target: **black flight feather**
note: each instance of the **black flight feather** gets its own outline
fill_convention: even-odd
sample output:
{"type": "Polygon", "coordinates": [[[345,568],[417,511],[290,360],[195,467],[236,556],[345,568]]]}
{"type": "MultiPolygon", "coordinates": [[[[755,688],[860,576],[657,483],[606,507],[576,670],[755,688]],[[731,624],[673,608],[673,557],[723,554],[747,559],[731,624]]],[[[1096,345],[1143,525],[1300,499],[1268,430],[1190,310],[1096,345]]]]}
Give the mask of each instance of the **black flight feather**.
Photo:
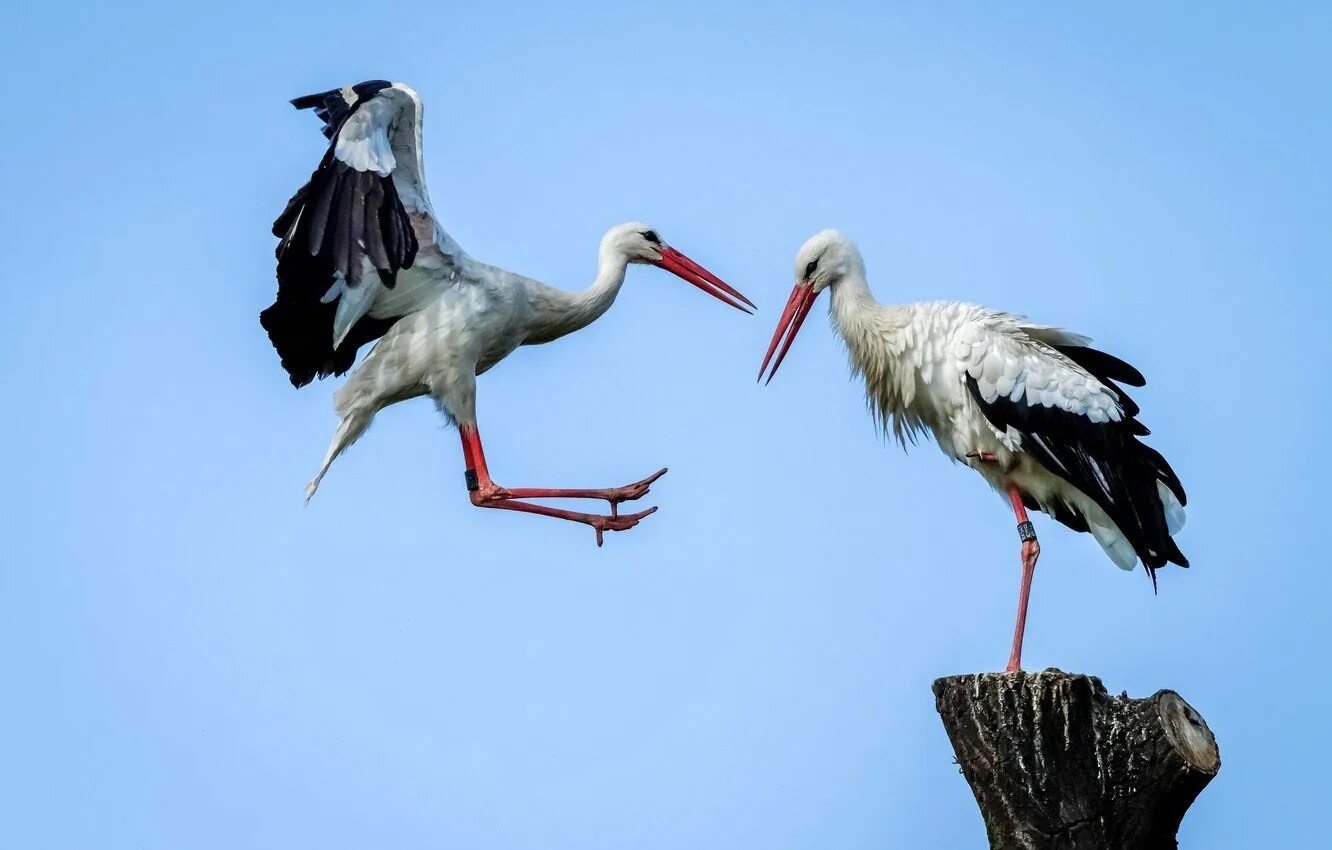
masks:
{"type": "Polygon", "coordinates": [[[1139,370],[1117,357],[1090,347],[1078,346],[1051,346],[1102,381],[1108,379],[1118,381],[1131,386],[1140,387],[1145,385],[1146,380],[1139,370]]]}
{"type": "Polygon", "coordinates": [[[1086,519],[1060,502],[1048,506],[1048,510],[1044,508],[1032,497],[1024,493],[1022,496],[1025,507],[1029,510],[1045,512],[1057,521],[1077,532],[1089,532],[1090,529],[1086,519]]]}
{"type": "MultiPolygon", "coordinates": [[[[1187,567],[1189,563],[1168,532],[1164,509],[1156,483],[1161,480],[1183,504],[1187,502],[1179,479],[1160,453],[1137,440],[1142,425],[1126,415],[1121,421],[1093,422],[1088,418],[1059,408],[1013,401],[1006,395],[986,402],[975,379],[968,375],[966,381],[969,391],[990,423],[1001,432],[1011,428],[1021,435],[1023,449],[1051,472],[1060,476],[1096,502],[1123,533],[1155,582],[1155,570],[1171,562],[1187,567]]],[[[1051,506],[1055,519],[1076,530],[1088,530],[1085,517],[1069,518],[1067,506],[1051,506]]],[[[1109,365],[1120,377],[1128,374],[1122,361],[1090,358],[1099,370],[1109,365]]]]}
{"type": "Polygon", "coordinates": [[[271,228],[280,241],[276,249],[278,292],[274,303],[259,316],[294,386],[302,386],[317,378],[346,372],[353,365],[358,348],[382,336],[396,319],[361,318],[349,331],[335,351],[332,336],[338,301],[323,303],[323,298],[339,277],[350,287],[365,285],[363,261],[368,258],[385,287],[393,288],[398,271],[412,266],[419,246],[410,219],[390,176],[382,176],[373,171],[359,172],[334,157],[337,133],[360,105],[391,84],[381,80],[354,85],[351,104],[339,89],[293,99],[297,109],[314,109],[332,142],[307,183],[297,190],[271,228]]]}
{"type": "Polygon", "coordinates": [[[341,88],[299,97],[291,100],[292,106],[299,110],[314,109],[316,117],[324,122],[323,134],[331,140],[341,128],[342,124],[360,104],[392,85],[390,81],[374,80],[360,83],[350,87],[354,103],[348,104],[341,88]]]}

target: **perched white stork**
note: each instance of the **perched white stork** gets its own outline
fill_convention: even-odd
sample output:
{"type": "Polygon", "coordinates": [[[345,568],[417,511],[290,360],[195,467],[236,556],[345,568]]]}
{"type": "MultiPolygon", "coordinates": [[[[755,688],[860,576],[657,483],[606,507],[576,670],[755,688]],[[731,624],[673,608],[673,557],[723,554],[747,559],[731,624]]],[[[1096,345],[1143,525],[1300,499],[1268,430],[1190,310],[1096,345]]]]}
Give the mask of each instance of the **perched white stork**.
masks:
{"type": "Polygon", "coordinates": [[[638,222],[613,227],[600,243],[598,276],[586,291],[568,292],[472,259],[444,230],[433,212],[425,184],[421,152],[422,104],[414,91],[401,83],[370,81],[292,100],[297,109],[314,109],[331,144],[321,162],[275,222],[278,289],[275,303],[259,317],[295,387],[350,370],[362,345],[380,340],[335,395],[335,408],[341,420],[320,469],[307,488],[307,501],[337,456],[360,437],[383,406],[428,395],[461,435],[468,490],[474,505],[543,515],[591,525],[601,545],[603,532],[628,530],[656,508],[620,516],[617,505],[642,497],[666,469],[631,485],[602,489],[504,489],[491,479],[477,426],[475,379],[520,346],[548,342],[585,327],[604,313],[616,299],[630,263],[648,263],[664,268],[745,313],[753,303],[708,271],[661,240],[656,231],[638,222]],[[605,499],[611,506],[610,516],[560,510],[522,500],[553,498],[605,499]]]}
{"type": "Polygon", "coordinates": [[[895,306],[878,304],[869,290],[862,258],[853,241],[834,230],[821,231],[805,243],[795,260],[796,283],[759,371],[760,380],[772,361],[771,381],[820,292],[831,288],[830,318],[846,345],[853,370],[864,378],[868,405],[883,428],[891,429],[900,444],[929,432],[946,455],[975,469],[996,491],[1007,496],[1018,521],[1022,571],[1017,621],[1007,670],[1019,670],[1032,573],[1041,549],[1026,510],[1042,511],[1074,530],[1090,532],[1117,566],[1130,571],[1140,559],[1155,585],[1155,571],[1168,563],[1189,566],[1172,537],[1184,524],[1185,492],[1178,478],[1162,455],[1138,440],[1150,432],[1135,418],[1140,410],[1118,385],[1143,386],[1143,376],[1123,360],[1089,347],[1089,338],[971,304],[944,301],[895,306]]]}

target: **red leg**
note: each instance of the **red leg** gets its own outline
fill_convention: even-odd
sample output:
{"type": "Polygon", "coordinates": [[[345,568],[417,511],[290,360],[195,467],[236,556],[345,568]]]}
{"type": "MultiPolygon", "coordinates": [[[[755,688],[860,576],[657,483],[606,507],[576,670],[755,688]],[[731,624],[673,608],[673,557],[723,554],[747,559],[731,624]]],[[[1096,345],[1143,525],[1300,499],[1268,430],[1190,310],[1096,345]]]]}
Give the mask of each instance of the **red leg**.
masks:
{"type": "Polygon", "coordinates": [[[502,490],[506,498],[531,499],[570,498],[605,500],[610,503],[614,516],[619,503],[636,500],[647,494],[651,485],[668,471],[664,468],[644,479],[624,486],[612,488],[558,488],[500,488],[490,479],[483,448],[477,429],[464,427],[460,429],[465,461],[469,470],[476,470],[478,489],[484,495],[502,490]]]}
{"type": "Polygon", "coordinates": [[[598,548],[604,543],[603,534],[607,531],[624,531],[633,528],[641,520],[657,510],[655,506],[640,512],[619,516],[609,516],[569,511],[506,498],[480,499],[474,495],[472,500],[474,505],[480,507],[531,513],[586,524],[594,529],[598,548]]]}
{"type": "Polygon", "coordinates": [[[1040,550],[1034,529],[1028,517],[1021,492],[1016,486],[1010,485],[1008,491],[1018,523],[1019,536],[1022,541],[1021,558],[1023,572],[1021,582],[1017,617],[1011,653],[1006,672],[1013,672],[1021,669],[1021,656],[1032,578],[1040,550]]]}
{"type": "Polygon", "coordinates": [[[647,493],[652,483],[666,473],[665,468],[646,479],[620,488],[588,489],[544,489],[530,488],[509,490],[496,485],[490,476],[479,434],[476,428],[464,426],[460,428],[464,459],[467,465],[466,480],[473,504],[482,507],[530,513],[587,524],[595,529],[598,547],[602,545],[604,531],[623,531],[634,527],[639,521],[657,510],[653,507],[641,512],[620,516],[617,509],[618,503],[639,498],[647,493]],[[575,498],[604,499],[612,504],[612,516],[563,510],[517,500],[526,498],[575,498]]]}
{"type": "Polygon", "coordinates": [[[580,498],[606,500],[610,505],[612,517],[618,515],[618,503],[635,500],[647,494],[652,484],[669,470],[663,468],[647,478],[622,487],[594,489],[558,489],[520,488],[507,490],[513,498],[541,499],[552,498],[580,498]]]}

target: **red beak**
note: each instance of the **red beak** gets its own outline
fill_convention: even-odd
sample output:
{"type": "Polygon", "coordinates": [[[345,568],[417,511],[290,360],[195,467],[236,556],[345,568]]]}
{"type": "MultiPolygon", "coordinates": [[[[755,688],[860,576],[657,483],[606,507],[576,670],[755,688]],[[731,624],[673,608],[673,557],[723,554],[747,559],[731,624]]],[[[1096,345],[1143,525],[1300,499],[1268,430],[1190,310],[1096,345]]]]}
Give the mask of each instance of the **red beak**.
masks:
{"type": "Polygon", "coordinates": [[[750,308],[757,308],[750,300],[703,267],[672,247],[661,246],[661,259],[654,264],[679,277],[727,304],[748,314],[752,314],[750,308]]]}
{"type": "Polygon", "coordinates": [[[818,295],[809,283],[797,283],[794,288],[779,320],[778,324],[759,371],[758,379],[763,381],[763,375],[780,343],[785,339],[765,383],[770,383],[784,359],[818,295]]]}

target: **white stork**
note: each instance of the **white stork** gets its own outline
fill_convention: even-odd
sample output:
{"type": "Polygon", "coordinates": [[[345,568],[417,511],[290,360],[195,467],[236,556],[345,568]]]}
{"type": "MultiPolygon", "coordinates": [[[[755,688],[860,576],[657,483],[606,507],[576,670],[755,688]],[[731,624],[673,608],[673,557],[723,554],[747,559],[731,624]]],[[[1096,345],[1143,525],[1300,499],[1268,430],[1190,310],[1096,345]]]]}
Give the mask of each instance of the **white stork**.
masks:
{"type": "Polygon", "coordinates": [[[664,268],[745,313],[753,303],[707,270],[663,242],[654,230],[638,222],[613,227],[601,241],[597,278],[586,291],[567,292],[473,259],[442,229],[428,198],[421,155],[422,105],[414,90],[400,83],[371,81],[294,99],[296,109],[314,109],[331,143],[321,162],[275,222],[278,289],[275,303],[261,313],[261,321],[295,387],[350,370],[362,345],[380,340],[335,395],[335,408],[341,420],[320,469],[307,488],[307,501],[337,456],[360,437],[380,408],[426,394],[460,431],[470,499],[477,506],[538,514],[590,525],[601,545],[603,532],[628,530],[656,508],[620,516],[617,505],[642,497],[666,469],[631,485],[602,489],[504,489],[491,479],[477,426],[475,379],[520,346],[548,342],[585,327],[604,313],[616,299],[630,263],[649,263],[664,268]],[[610,516],[566,511],[522,500],[553,498],[605,499],[611,506],[610,516]]]}
{"type": "Polygon", "coordinates": [[[929,432],[947,456],[976,470],[992,488],[1008,497],[1019,525],[1022,572],[1017,620],[1007,671],[1019,670],[1030,586],[1040,549],[1027,509],[1042,511],[1074,530],[1090,532],[1117,566],[1130,571],[1140,559],[1155,585],[1155,571],[1167,563],[1189,566],[1172,537],[1183,526],[1186,497],[1181,483],[1161,454],[1137,440],[1149,432],[1136,418],[1139,408],[1116,383],[1143,386],[1143,375],[1123,360],[1089,347],[1089,338],[971,304],[943,301],[894,306],[878,304],[869,290],[862,258],[853,241],[834,230],[824,230],[806,241],[795,260],[796,283],[759,371],[760,380],[772,361],[771,381],[820,292],[831,288],[830,318],[847,347],[853,370],[865,379],[868,407],[901,444],[929,432]]]}

